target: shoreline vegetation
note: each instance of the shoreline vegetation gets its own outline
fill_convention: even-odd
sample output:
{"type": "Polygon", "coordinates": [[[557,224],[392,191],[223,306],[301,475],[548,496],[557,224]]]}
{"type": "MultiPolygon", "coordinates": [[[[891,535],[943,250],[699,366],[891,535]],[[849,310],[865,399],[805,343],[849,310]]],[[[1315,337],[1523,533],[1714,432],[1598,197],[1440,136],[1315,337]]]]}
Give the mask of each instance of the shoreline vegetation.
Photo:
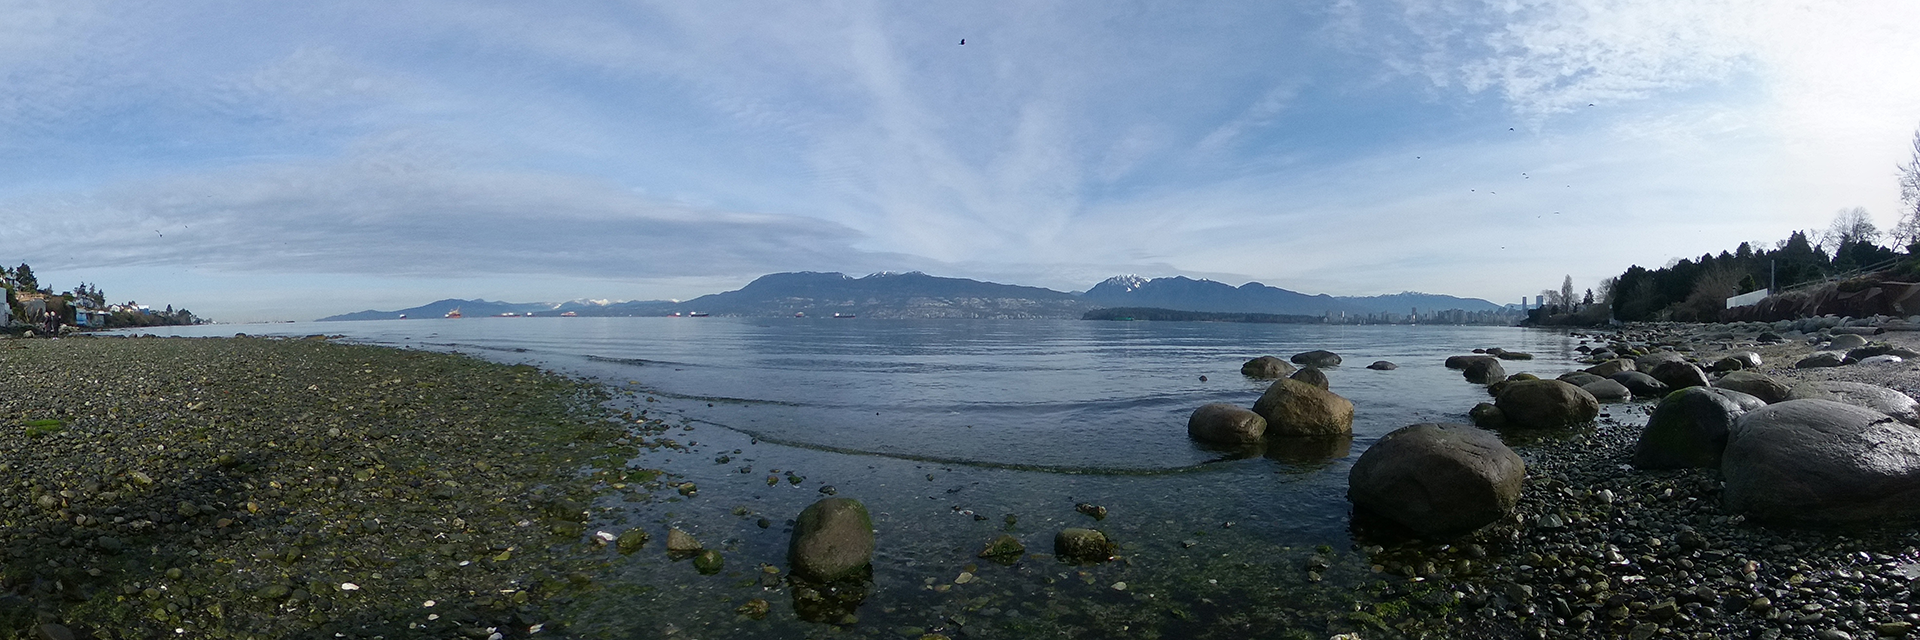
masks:
{"type": "Polygon", "coordinates": [[[592,586],[596,568],[608,555],[582,533],[596,495],[644,492],[652,474],[626,477],[627,438],[661,426],[612,414],[606,389],[522,366],[497,365],[458,355],[331,343],[322,339],[80,337],[54,340],[0,339],[0,378],[10,381],[0,403],[0,471],[9,481],[0,498],[0,631],[11,637],[150,638],[443,637],[518,637],[554,624],[554,609],[592,586]]]}
{"type": "MultiPolygon", "coordinates": [[[[306,339],[81,337],[58,340],[0,340],[0,377],[13,382],[0,401],[0,468],[12,482],[0,498],[0,631],[51,638],[45,624],[78,637],[565,637],[592,629],[611,604],[605,596],[634,586],[601,584],[628,552],[663,553],[642,529],[593,531],[618,517],[595,504],[653,500],[657,490],[693,491],[660,471],[631,468],[631,457],[676,446],[662,421],[618,412],[609,387],[453,354],[332,343],[318,336],[306,339]]],[[[1629,465],[1652,402],[1607,402],[1594,425],[1554,434],[1506,433],[1528,465],[1519,505],[1509,517],[1461,539],[1439,542],[1393,537],[1358,521],[1351,549],[1321,548],[1293,569],[1261,578],[1228,571],[1200,575],[1279,584],[1325,583],[1307,597],[1327,610],[1302,630],[1300,613],[1246,611],[1210,622],[1134,607],[1086,630],[1156,638],[1163,623],[1217,638],[1270,630],[1282,637],[1694,637],[1901,637],[1920,619],[1920,533],[1896,526],[1845,530],[1764,526],[1721,511],[1719,474],[1707,470],[1637,471],[1629,465]]],[[[1876,328],[1806,323],[1638,324],[1603,332],[1572,332],[1573,339],[1630,353],[1671,351],[1702,363],[1745,350],[1761,354],[1761,371],[1785,382],[1852,379],[1915,394],[1920,376],[1910,365],[1863,364],[1812,370],[1792,367],[1827,337],[1876,328]]],[[[725,594],[762,607],[781,582],[761,580],[725,594]]],[[[904,630],[818,623],[818,633],[883,638],[904,630]]],[[[1920,348],[1920,331],[1872,335],[1903,348],[1920,348]]],[[[976,619],[962,636],[1002,637],[976,619]]],[[[962,628],[920,630],[944,639],[962,628]]]]}

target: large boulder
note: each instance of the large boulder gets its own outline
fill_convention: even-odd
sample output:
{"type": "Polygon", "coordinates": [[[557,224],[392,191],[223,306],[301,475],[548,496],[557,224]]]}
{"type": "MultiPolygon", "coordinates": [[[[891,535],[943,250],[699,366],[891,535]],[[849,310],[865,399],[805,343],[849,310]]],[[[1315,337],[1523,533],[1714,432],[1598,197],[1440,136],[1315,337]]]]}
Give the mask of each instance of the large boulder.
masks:
{"type": "Polygon", "coordinates": [[[1531,380],[1510,383],[1499,395],[1495,403],[1507,420],[1510,426],[1535,429],[1562,428],[1591,422],[1598,414],[1599,402],[1594,396],[1581,388],[1558,380],[1531,380]]]}
{"type": "Polygon", "coordinates": [[[1743,370],[1730,373],[1716,380],[1714,386],[1741,392],[1754,396],[1769,404],[1785,400],[1790,390],[1786,385],[1768,375],[1755,371],[1743,370]]]}
{"type": "Polygon", "coordinates": [[[1609,377],[1613,380],[1620,383],[1637,396],[1646,397],[1657,397],[1664,396],[1670,389],[1667,385],[1647,374],[1637,371],[1623,371],[1609,377]]]}
{"type": "Polygon", "coordinates": [[[1616,358],[1599,363],[1584,370],[1589,373],[1603,377],[1611,377],[1621,372],[1636,370],[1632,360],[1621,358],[1616,358]]]}
{"type": "Polygon", "coordinates": [[[1066,528],[1057,533],[1055,539],[1055,557],[1066,562],[1087,564],[1104,562],[1113,559],[1117,546],[1113,543],[1100,531],[1082,528],[1066,528]]]}
{"type": "Polygon", "coordinates": [[[870,514],[860,501],[838,497],[819,500],[803,510],[796,520],[790,542],[788,558],[793,574],[821,582],[830,582],[854,576],[870,565],[875,541],[870,514]]]}
{"type": "Polygon", "coordinates": [[[1828,351],[1814,353],[1796,362],[1794,367],[1799,369],[1839,367],[1846,364],[1844,354],[1828,351]]]}
{"type": "Polygon", "coordinates": [[[1249,360],[1241,366],[1241,373],[1246,376],[1261,379],[1275,379],[1284,377],[1294,372],[1295,367],[1280,358],[1273,356],[1262,356],[1249,360]]]}
{"type": "Polygon", "coordinates": [[[1812,399],[1827,400],[1860,406],[1888,415],[1908,424],[1920,424],[1920,412],[1916,412],[1916,400],[1894,389],[1864,383],[1829,381],[1809,381],[1797,385],[1790,390],[1787,396],[1787,400],[1812,399]]]}
{"type": "Polygon", "coordinates": [[[1189,417],[1188,431],[1191,438],[1205,442],[1224,444],[1241,444],[1262,441],[1266,428],[1266,420],[1257,413],[1230,403],[1210,403],[1197,408],[1189,417]]]}
{"type": "Polygon", "coordinates": [[[1267,420],[1267,437],[1286,436],[1323,436],[1348,434],[1352,433],[1353,403],[1341,396],[1307,383],[1291,379],[1277,380],[1258,400],[1252,410],[1267,420]]]}
{"type": "Polygon", "coordinates": [[[1833,336],[1826,348],[1830,350],[1841,351],[1845,351],[1866,346],[1868,342],[1864,337],[1854,334],[1841,334],[1833,336]]]}
{"type": "Polygon", "coordinates": [[[1633,463],[1638,469],[1718,468],[1730,429],[1739,417],[1766,404],[1758,398],[1741,392],[1705,387],[1689,387],[1672,393],[1659,402],[1641,434],[1634,453],[1633,463]]]}
{"type": "Polygon", "coordinates": [[[1579,386],[1597,399],[1603,402],[1616,401],[1625,401],[1631,399],[1632,393],[1623,385],[1611,379],[1600,378],[1579,386]]]}
{"type": "Polygon", "coordinates": [[[1488,358],[1483,360],[1476,360],[1467,364],[1463,373],[1467,381],[1478,384],[1489,384],[1506,379],[1506,374],[1499,360],[1494,358],[1488,358]]]}
{"type": "Polygon", "coordinates": [[[1325,390],[1330,388],[1330,381],[1324,372],[1318,366],[1307,366],[1294,373],[1288,378],[1310,384],[1325,390]]]}
{"type": "Polygon", "coordinates": [[[1670,362],[1685,362],[1685,358],[1681,354],[1670,351],[1659,351],[1636,357],[1633,362],[1635,370],[1651,374],[1653,370],[1663,364],[1670,362]]]}
{"type": "Polygon", "coordinates": [[[1647,374],[1664,384],[1671,389],[1681,389],[1689,387],[1704,387],[1711,386],[1709,379],[1699,367],[1684,361],[1670,361],[1658,364],[1647,374]]]}
{"type": "Polygon", "coordinates": [[[1794,523],[1881,523],[1920,516],[1920,430],[1865,407],[1818,399],[1787,400],[1747,413],[1735,423],[1720,465],[1725,482],[1723,508],[1761,520],[1794,523]]]}
{"type": "Polygon", "coordinates": [[[1291,363],[1308,366],[1325,367],[1338,366],[1341,362],[1340,356],[1332,352],[1324,350],[1314,350],[1296,354],[1291,357],[1291,363]]]}
{"type": "Polygon", "coordinates": [[[1428,538],[1445,539],[1474,531],[1509,514],[1517,502],[1525,474],[1525,463],[1493,433],[1466,425],[1450,424],[1416,424],[1392,431],[1366,450],[1350,469],[1348,498],[1356,507],[1398,523],[1428,538]]]}

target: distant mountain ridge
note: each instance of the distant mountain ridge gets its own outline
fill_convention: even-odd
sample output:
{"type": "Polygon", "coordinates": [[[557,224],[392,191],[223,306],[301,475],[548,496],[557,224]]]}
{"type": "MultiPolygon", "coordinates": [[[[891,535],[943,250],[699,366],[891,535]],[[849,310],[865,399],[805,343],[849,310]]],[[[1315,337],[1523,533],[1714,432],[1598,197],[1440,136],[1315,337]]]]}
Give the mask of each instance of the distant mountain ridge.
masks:
{"type": "Polygon", "coordinates": [[[449,299],[397,311],[364,311],[321,318],[325,321],[442,317],[457,308],[467,317],[515,315],[654,316],[702,314],[748,316],[851,316],[875,318],[1078,318],[1088,311],[1105,307],[1138,307],[1197,312],[1323,316],[1329,313],[1356,315],[1386,313],[1405,314],[1418,307],[1422,313],[1452,309],[1468,311],[1497,310],[1502,307],[1485,300],[1416,292],[1366,297],[1310,295],[1253,282],[1236,287],[1209,280],[1197,280],[1181,276],[1149,279],[1133,276],[1116,276],[1078,294],[1036,287],[933,276],[918,272],[901,273],[883,272],[857,278],[834,272],[792,272],[765,275],[737,290],[701,296],[687,301],[574,301],[562,303],[518,303],[449,299]]]}

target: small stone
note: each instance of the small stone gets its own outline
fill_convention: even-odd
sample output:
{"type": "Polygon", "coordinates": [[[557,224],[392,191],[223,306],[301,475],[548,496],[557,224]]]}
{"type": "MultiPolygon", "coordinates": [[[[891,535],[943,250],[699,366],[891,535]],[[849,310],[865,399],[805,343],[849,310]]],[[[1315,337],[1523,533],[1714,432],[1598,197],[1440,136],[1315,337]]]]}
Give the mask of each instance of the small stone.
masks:
{"type": "Polygon", "coordinates": [[[1887,623],[1876,624],[1874,630],[1876,635],[1882,637],[1903,637],[1911,631],[1913,625],[1909,622],[1891,622],[1887,623]]]}
{"type": "Polygon", "coordinates": [[[737,614],[756,620],[764,619],[768,613],[771,605],[766,600],[756,598],[748,601],[746,603],[735,609],[737,614]]]}
{"type": "Polygon", "coordinates": [[[1094,518],[1096,520],[1104,520],[1108,512],[1107,507],[1084,503],[1075,504],[1075,509],[1079,512],[1094,518]]]}
{"type": "Polygon", "coordinates": [[[1659,626],[1653,623],[1641,623],[1633,628],[1628,635],[1629,640],[1647,640],[1653,637],[1657,633],[1659,626]]]}
{"type": "Polygon", "coordinates": [[[644,530],[636,527],[628,530],[619,535],[615,542],[616,549],[624,556],[635,552],[644,547],[650,539],[650,534],[644,530]]]}
{"type": "Polygon", "coordinates": [[[1852,640],[1852,635],[1846,632],[1836,628],[1827,628],[1816,632],[1815,637],[1819,640],[1852,640]]]}
{"type": "Polygon", "coordinates": [[[700,552],[703,548],[700,542],[690,534],[677,528],[673,528],[669,530],[666,544],[669,555],[679,558],[690,557],[700,552]]]}
{"type": "Polygon", "coordinates": [[[718,551],[707,549],[702,551],[693,559],[693,564],[697,571],[704,575],[712,575],[721,571],[724,566],[724,559],[718,551]]]}
{"type": "Polygon", "coordinates": [[[978,557],[1004,559],[1014,559],[1025,553],[1024,545],[1013,535],[1004,534],[991,541],[978,555],[978,557]]]}

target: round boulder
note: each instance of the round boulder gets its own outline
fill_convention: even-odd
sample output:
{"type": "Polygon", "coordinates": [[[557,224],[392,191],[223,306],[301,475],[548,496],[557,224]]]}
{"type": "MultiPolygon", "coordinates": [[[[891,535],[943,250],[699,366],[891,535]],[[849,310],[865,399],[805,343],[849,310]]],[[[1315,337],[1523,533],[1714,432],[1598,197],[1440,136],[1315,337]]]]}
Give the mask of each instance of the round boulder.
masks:
{"type": "Polygon", "coordinates": [[[1582,371],[1576,371],[1560,375],[1556,379],[1578,386],[1584,386],[1590,383],[1608,379],[1607,378],[1582,371]]]}
{"type": "Polygon", "coordinates": [[[1497,357],[1485,355],[1458,355],[1448,357],[1445,361],[1445,367],[1451,369],[1466,369],[1472,362],[1490,360],[1497,361],[1497,357]]]}
{"type": "Polygon", "coordinates": [[[1596,377],[1594,381],[1579,386],[1597,399],[1604,402],[1613,401],[1626,401],[1632,397],[1632,393],[1625,386],[1614,380],[1596,377]]]}
{"type": "Polygon", "coordinates": [[[1341,357],[1334,353],[1324,350],[1314,350],[1296,354],[1291,357],[1291,362],[1295,364],[1318,367],[1327,367],[1336,366],[1341,363],[1341,357]]]}
{"type": "Polygon", "coordinates": [[[1666,384],[1644,373],[1637,371],[1623,371],[1609,377],[1613,380],[1620,383],[1636,396],[1647,397],[1655,397],[1664,396],[1670,389],[1666,384]]]}
{"type": "Polygon", "coordinates": [[[1295,367],[1283,360],[1273,356],[1262,356],[1247,361],[1241,368],[1241,373],[1246,376],[1261,379],[1275,379],[1284,377],[1294,372],[1295,367]]]}
{"type": "Polygon", "coordinates": [[[1839,367],[1846,364],[1843,354],[1832,352],[1817,352],[1796,362],[1794,367],[1798,369],[1839,367]]]}
{"type": "Polygon", "coordinates": [[[1310,384],[1325,390],[1330,388],[1330,381],[1326,375],[1319,367],[1313,366],[1307,366],[1294,373],[1288,378],[1310,384]]]}
{"type": "Polygon", "coordinates": [[[1191,438],[1205,442],[1225,444],[1241,444],[1261,441],[1266,430],[1266,420],[1257,413],[1230,403],[1210,403],[1197,408],[1189,417],[1188,431],[1191,438]]]}
{"type": "Polygon", "coordinates": [[[1810,524],[1880,523],[1892,520],[1908,520],[1920,514],[1920,430],[1870,409],[1823,399],[1788,400],[1746,413],[1735,423],[1720,464],[1725,483],[1723,508],[1761,520],[1810,524]]]}
{"type": "Polygon", "coordinates": [[[1590,422],[1598,415],[1598,399],[1579,387],[1557,380],[1512,381],[1501,393],[1495,403],[1512,427],[1542,429],[1570,427],[1590,422]]]}
{"type": "Polygon", "coordinates": [[[875,542],[870,514],[861,502],[846,498],[825,498],[803,509],[796,521],[789,545],[789,561],[792,572],[802,577],[822,582],[829,582],[853,576],[870,565],[875,542]]]}
{"type": "Polygon", "coordinates": [[[1616,358],[1602,362],[1586,369],[1583,371],[1602,377],[1610,377],[1622,372],[1635,370],[1632,359],[1616,358]]]}
{"type": "Polygon", "coordinates": [[[1733,390],[1751,395],[1769,404],[1785,400],[1790,390],[1786,385],[1767,375],[1756,371],[1743,370],[1726,374],[1714,382],[1715,387],[1733,390]]]}
{"type": "Polygon", "coordinates": [[[1267,423],[1266,436],[1318,436],[1351,434],[1354,409],[1351,401],[1324,389],[1294,379],[1283,379],[1275,382],[1259,399],[1254,406],[1254,412],[1265,418],[1267,423]]]}
{"type": "Polygon", "coordinates": [[[1868,341],[1863,337],[1855,334],[1840,334],[1834,336],[1829,343],[1826,348],[1833,350],[1842,351],[1854,349],[1866,346],[1868,341]]]}
{"type": "Polygon", "coordinates": [[[1468,363],[1463,373],[1467,381],[1478,384],[1489,384],[1506,379],[1506,372],[1498,359],[1492,358],[1485,358],[1468,363]]]}
{"type": "Polygon", "coordinates": [[[1469,414],[1470,418],[1476,426],[1485,429],[1501,429],[1507,426],[1506,418],[1499,408],[1492,403],[1482,402],[1471,408],[1469,414]]]}
{"type": "Polygon", "coordinates": [[[1398,368],[1396,364],[1385,360],[1380,360],[1369,364],[1366,368],[1373,370],[1394,370],[1398,368]]]}
{"type": "Polygon", "coordinates": [[[1684,361],[1669,361],[1657,365],[1648,375],[1663,383],[1670,389],[1681,389],[1689,387],[1704,387],[1711,386],[1709,379],[1699,367],[1684,361]]]}
{"type": "Polygon", "coordinates": [[[1493,433],[1466,425],[1450,424],[1416,424],[1392,431],[1366,450],[1350,469],[1348,498],[1356,507],[1398,523],[1428,538],[1445,539],[1471,532],[1508,515],[1517,503],[1525,473],[1525,463],[1493,433]]]}
{"type": "Polygon", "coordinates": [[[1739,416],[1767,405],[1756,397],[1735,391],[1705,387],[1689,387],[1667,395],[1656,407],[1640,436],[1633,458],[1634,467],[1641,469],[1718,468],[1730,430],[1739,416]]]}
{"type": "Polygon", "coordinates": [[[1920,424],[1920,411],[1916,411],[1916,400],[1894,389],[1864,383],[1829,381],[1810,381],[1794,386],[1787,395],[1787,400],[1812,399],[1829,400],[1864,407],[1892,417],[1908,424],[1920,424]]]}

